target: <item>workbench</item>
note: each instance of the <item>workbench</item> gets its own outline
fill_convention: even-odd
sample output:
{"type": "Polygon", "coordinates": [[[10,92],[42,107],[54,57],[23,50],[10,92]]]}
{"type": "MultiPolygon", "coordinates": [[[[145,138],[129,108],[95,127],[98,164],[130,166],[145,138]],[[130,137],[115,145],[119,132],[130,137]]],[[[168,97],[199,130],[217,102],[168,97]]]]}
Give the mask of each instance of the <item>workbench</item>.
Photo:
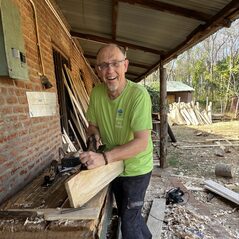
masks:
{"type": "Polygon", "coordinates": [[[64,239],[68,238],[75,239],[90,239],[97,238],[106,239],[107,226],[111,216],[112,206],[112,194],[109,189],[109,187],[105,187],[93,198],[81,208],[76,210],[70,207],[64,183],[69,177],[69,175],[57,175],[52,185],[48,187],[42,187],[44,179],[44,172],[37,177],[29,184],[16,194],[0,206],[0,239],[54,239],[64,239]]]}

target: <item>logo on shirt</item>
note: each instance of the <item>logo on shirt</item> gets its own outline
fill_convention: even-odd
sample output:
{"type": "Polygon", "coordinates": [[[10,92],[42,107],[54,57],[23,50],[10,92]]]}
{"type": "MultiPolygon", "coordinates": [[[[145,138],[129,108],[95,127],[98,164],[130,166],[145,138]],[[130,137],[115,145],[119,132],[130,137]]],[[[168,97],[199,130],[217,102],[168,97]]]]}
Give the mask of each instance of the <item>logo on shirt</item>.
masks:
{"type": "Polygon", "coordinates": [[[117,116],[122,116],[123,112],[123,109],[118,109],[117,112],[117,116]]]}
{"type": "Polygon", "coordinates": [[[118,109],[117,112],[115,126],[117,128],[122,128],[123,124],[123,109],[118,109]]]}

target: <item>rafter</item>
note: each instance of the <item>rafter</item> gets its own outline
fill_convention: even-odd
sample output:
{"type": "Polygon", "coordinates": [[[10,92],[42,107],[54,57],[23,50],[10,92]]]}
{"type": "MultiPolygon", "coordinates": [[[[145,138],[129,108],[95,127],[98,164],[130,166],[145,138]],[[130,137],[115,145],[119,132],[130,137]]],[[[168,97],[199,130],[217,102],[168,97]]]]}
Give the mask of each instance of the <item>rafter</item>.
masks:
{"type": "Polygon", "coordinates": [[[136,4],[152,9],[165,12],[169,12],[167,13],[183,16],[189,18],[195,19],[201,21],[207,22],[211,17],[209,14],[204,13],[197,11],[170,4],[167,3],[154,0],[120,0],[118,1],[123,2],[131,4],[136,4]]]}
{"type": "Polygon", "coordinates": [[[114,40],[107,38],[90,34],[87,34],[74,31],[72,31],[70,32],[73,37],[81,38],[82,39],[86,39],[98,42],[107,43],[114,43],[124,47],[127,47],[132,49],[139,50],[146,52],[152,53],[158,55],[164,54],[164,51],[160,50],[158,50],[141,46],[133,44],[126,42],[114,40]]]}
{"type": "Polygon", "coordinates": [[[134,72],[127,71],[126,74],[129,75],[135,76],[138,77],[140,75],[134,72]]]}

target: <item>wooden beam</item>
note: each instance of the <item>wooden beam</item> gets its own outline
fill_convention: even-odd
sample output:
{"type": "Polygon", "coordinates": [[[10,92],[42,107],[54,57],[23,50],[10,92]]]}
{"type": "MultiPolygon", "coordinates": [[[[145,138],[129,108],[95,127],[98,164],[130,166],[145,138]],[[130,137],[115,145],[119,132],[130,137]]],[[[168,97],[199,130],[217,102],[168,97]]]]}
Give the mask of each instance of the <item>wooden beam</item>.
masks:
{"type": "Polygon", "coordinates": [[[129,61],[129,65],[132,66],[133,66],[141,68],[148,69],[152,67],[149,65],[142,64],[136,63],[129,61]]]}
{"type": "Polygon", "coordinates": [[[127,71],[126,74],[129,75],[136,76],[136,77],[140,75],[138,74],[133,72],[127,71]]]}
{"type": "Polygon", "coordinates": [[[93,169],[80,171],[77,175],[72,176],[65,184],[66,189],[69,199],[71,206],[75,208],[83,206],[87,202],[93,197],[102,189],[107,185],[116,177],[123,172],[123,161],[118,161],[113,163],[93,169]]]}
{"type": "Polygon", "coordinates": [[[160,69],[160,168],[164,168],[166,160],[167,152],[167,135],[168,130],[167,115],[167,98],[166,79],[166,71],[161,62],[160,69]]]}
{"type": "Polygon", "coordinates": [[[219,144],[221,145],[217,144],[210,144],[208,145],[203,144],[199,145],[187,145],[177,146],[178,148],[185,149],[201,148],[206,148],[221,147],[238,147],[239,145],[239,144],[219,144]]]}
{"type": "Polygon", "coordinates": [[[147,225],[152,235],[152,239],[157,239],[161,238],[161,233],[164,217],[164,213],[165,209],[166,199],[164,198],[155,198],[153,201],[148,218],[147,223],[147,225]]]}
{"type": "Polygon", "coordinates": [[[127,47],[132,49],[139,50],[146,52],[152,53],[158,55],[160,55],[164,53],[164,51],[162,50],[158,50],[141,46],[133,44],[126,42],[114,40],[112,39],[99,36],[90,34],[82,33],[74,31],[69,32],[71,33],[72,37],[78,37],[76,38],[86,39],[98,42],[107,43],[114,43],[123,47],[127,47]]]}
{"type": "Polygon", "coordinates": [[[229,200],[239,205],[239,193],[237,193],[211,180],[206,180],[205,183],[204,187],[209,190],[229,200]]]}
{"type": "Polygon", "coordinates": [[[154,0],[120,0],[118,1],[123,2],[131,4],[137,4],[142,6],[145,7],[156,10],[169,13],[171,14],[178,15],[189,18],[195,19],[201,21],[207,22],[211,17],[211,15],[205,13],[190,9],[174,5],[163,2],[158,1],[154,0]]]}

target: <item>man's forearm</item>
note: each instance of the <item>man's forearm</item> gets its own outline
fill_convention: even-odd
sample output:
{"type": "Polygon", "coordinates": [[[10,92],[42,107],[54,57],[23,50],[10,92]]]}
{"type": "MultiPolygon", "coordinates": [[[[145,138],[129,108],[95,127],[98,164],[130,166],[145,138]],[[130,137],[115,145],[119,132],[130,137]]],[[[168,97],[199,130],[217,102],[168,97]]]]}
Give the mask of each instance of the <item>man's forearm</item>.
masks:
{"type": "Polygon", "coordinates": [[[135,135],[134,139],[130,141],[126,144],[118,146],[109,151],[106,152],[106,156],[108,160],[109,163],[121,160],[125,160],[134,156],[146,150],[146,149],[148,145],[148,140],[150,136],[150,131],[146,130],[135,134],[135,135]]]}

